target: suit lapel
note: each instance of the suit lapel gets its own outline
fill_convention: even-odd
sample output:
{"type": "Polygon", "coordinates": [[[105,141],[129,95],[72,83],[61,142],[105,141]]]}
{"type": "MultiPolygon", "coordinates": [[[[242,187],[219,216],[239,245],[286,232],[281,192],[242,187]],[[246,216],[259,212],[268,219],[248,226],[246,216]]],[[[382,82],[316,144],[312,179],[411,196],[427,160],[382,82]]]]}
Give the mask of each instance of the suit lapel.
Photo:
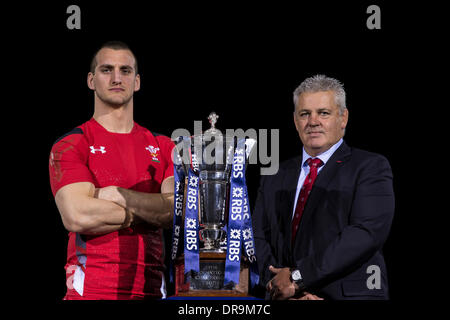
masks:
{"type": "Polygon", "coordinates": [[[300,223],[299,229],[297,233],[295,243],[297,244],[301,236],[298,235],[302,233],[303,226],[307,226],[309,220],[310,220],[315,209],[322,199],[328,188],[329,183],[331,182],[341,166],[347,161],[349,160],[351,153],[351,149],[343,142],[341,146],[337,149],[320,172],[317,177],[307,201],[300,223]]]}
{"type": "Polygon", "coordinates": [[[281,203],[281,209],[282,221],[280,222],[280,226],[284,226],[286,228],[283,233],[284,233],[284,244],[289,247],[289,252],[291,245],[291,224],[293,209],[298,181],[301,169],[302,157],[302,156],[296,158],[291,167],[286,171],[285,176],[283,183],[283,190],[285,190],[284,197],[280,199],[281,203]]]}

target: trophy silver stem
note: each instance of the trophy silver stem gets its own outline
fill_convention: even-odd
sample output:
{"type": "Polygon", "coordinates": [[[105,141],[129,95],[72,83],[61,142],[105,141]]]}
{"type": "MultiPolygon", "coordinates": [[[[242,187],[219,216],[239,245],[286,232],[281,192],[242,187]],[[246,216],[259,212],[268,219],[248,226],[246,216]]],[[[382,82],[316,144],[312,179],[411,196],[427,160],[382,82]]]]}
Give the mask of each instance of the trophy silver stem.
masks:
{"type": "Polygon", "coordinates": [[[223,229],[227,222],[226,219],[228,208],[227,196],[229,185],[227,171],[212,171],[206,170],[200,172],[200,181],[199,185],[200,195],[200,226],[203,228],[200,232],[200,236],[204,244],[202,251],[215,252],[225,252],[220,249],[220,242],[224,240],[227,235],[223,229]]]}
{"type": "Polygon", "coordinates": [[[204,245],[202,252],[209,252],[222,253],[226,251],[221,248],[221,242],[225,239],[226,235],[225,231],[224,231],[220,225],[204,225],[202,230],[200,232],[200,237],[203,241],[204,245]]]}

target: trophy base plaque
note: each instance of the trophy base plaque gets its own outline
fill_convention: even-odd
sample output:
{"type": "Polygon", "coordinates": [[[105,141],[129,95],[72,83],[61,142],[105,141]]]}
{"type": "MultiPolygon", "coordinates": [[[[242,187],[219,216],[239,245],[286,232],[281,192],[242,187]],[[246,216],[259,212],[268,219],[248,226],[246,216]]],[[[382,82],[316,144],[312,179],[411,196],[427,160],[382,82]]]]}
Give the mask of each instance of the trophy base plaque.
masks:
{"type": "Polygon", "coordinates": [[[248,296],[249,280],[249,268],[243,257],[240,270],[239,283],[233,288],[228,289],[223,287],[225,268],[226,253],[214,252],[199,252],[199,263],[200,271],[193,276],[189,274],[185,276],[184,271],[184,255],[180,256],[175,263],[175,296],[196,297],[210,297],[214,296],[221,297],[244,297],[248,296]]]}

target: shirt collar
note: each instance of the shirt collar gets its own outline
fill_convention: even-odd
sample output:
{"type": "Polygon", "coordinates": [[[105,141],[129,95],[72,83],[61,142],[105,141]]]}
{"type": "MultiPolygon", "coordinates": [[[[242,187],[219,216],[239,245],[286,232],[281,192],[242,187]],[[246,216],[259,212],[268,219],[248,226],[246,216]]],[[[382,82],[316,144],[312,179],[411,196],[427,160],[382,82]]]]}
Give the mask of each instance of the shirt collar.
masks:
{"type": "Polygon", "coordinates": [[[319,158],[324,164],[325,165],[329,159],[333,154],[340,146],[343,142],[343,138],[342,137],[339,141],[324,152],[320,154],[315,157],[310,156],[305,150],[304,146],[303,148],[302,159],[302,167],[303,167],[308,164],[305,162],[310,158],[319,158]]]}

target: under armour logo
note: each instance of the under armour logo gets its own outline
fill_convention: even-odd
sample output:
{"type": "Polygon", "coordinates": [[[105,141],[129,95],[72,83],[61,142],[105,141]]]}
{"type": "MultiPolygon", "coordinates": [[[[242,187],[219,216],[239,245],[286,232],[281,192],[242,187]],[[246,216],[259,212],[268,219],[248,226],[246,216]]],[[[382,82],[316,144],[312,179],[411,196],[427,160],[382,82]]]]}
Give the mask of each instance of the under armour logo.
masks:
{"type": "Polygon", "coordinates": [[[95,148],[93,147],[95,146],[90,146],[91,151],[90,152],[94,154],[98,151],[102,153],[102,154],[106,153],[105,147],[103,146],[99,146],[101,147],[97,149],[95,148]]]}

